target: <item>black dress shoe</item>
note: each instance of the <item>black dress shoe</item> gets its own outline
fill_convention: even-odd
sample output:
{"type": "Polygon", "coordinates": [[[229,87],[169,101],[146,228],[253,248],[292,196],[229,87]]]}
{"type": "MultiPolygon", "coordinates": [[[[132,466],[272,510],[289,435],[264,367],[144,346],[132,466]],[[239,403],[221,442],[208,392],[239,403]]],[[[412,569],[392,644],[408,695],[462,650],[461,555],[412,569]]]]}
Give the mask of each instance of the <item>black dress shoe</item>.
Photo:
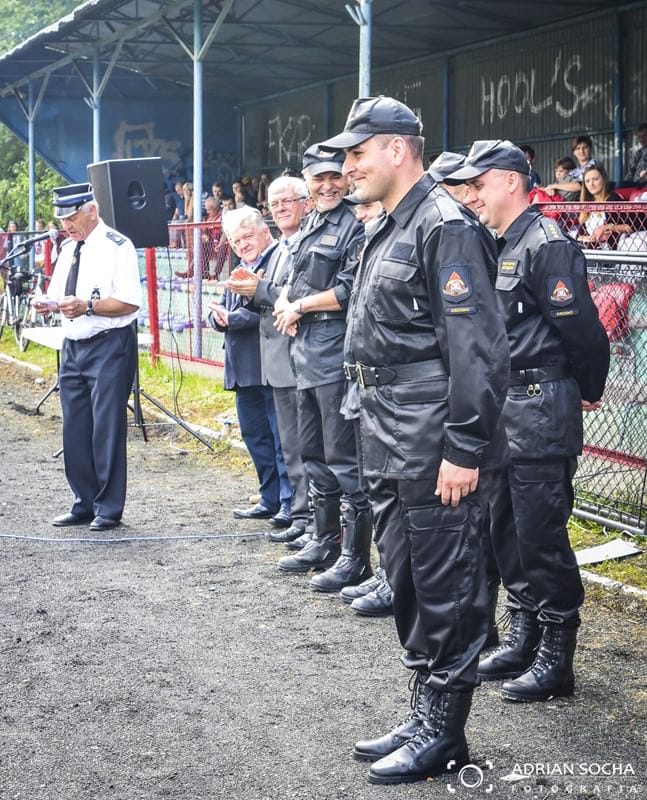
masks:
{"type": "Polygon", "coordinates": [[[269,539],[274,542],[283,543],[292,542],[303,534],[305,529],[303,524],[294,523],[290,526],[282,530],[273,531],[269,533],[269,539]]]}
{"type": "Polygon", "coordinates": [[[234,509],[233,512],[234,517],[240,519],[259,519],[272,517],[276,512],[261,503],[258,503],[254,506],[247,509],[234,509]]]}
{"type": "Polygon", "coordinates": [[[90,524],[90,530],[94,531],[99,530],[99,531],[112,529],[120,525],[120,520],[108,517],[96,515],[90,524]]]}
{"type": "Polygon", "coordinates": [[[52,520],[52,525],[59,527],[65,527],[86,524],[93,519],[93,515],[90,514],[86,515],[80,515],[69,512],[58,516],[52,520]]]}
{"type": "Polygon", "coordinates": [[[292,516],[290,510],[282,507],[275,515],[271,517],[270,524],[278,528],[289,528],[292,523],[292,516]]]}

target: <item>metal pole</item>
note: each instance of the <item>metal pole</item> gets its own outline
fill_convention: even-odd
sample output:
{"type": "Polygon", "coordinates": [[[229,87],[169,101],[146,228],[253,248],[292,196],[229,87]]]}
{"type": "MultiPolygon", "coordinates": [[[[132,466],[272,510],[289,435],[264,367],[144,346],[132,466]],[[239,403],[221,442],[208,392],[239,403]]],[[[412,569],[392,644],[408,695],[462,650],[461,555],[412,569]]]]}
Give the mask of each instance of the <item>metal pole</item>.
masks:
{"type": "MultiPolygon", "coordinates": [[[[29,112],[27,116],[28,124],[28,211],[29,220],[28,223],[29,231],[34,231],[35,227],[35,154],[34,131],[34,103],[33,84],[29,81],[28,90],[28,96],[29,112]]],[[[30,253],[30,259],[33,263],[33,249],[30,253]]]]}
{"type": "Polygon", "coordinates": [[[359,97],[369,97],[371,90],[371,54],[372,10],[372,0],[360,0],[360,7],[359,11],[362,22],[360,26],[360,48],[359,97]]]}
{"type": "Polygon", "coordinates": [[[93,161],[96,162],[100,161],[100,126],[101,122],[100,115],[100,85],[101,83],[99,50],[97,46],[94,51],[93,62],[93,88],[92,95],[93,125],[93,161]]]}
{"type": "MultiPolygon", "coordinates": [[[[203,66],[200,54],[202,47],[203,0],[194,0],[194,79],[193,104],[194,120],[193,143],[193,193],[194,205],[192,222],[201,223],[203,156],[203,66]]],[[[195,226],[187,235],[192,236],[193,282],[194,286],[193,333],[193,357],[202,358],[202,286],[201,263],[201,239],[199,226],[195,226]]]]}
{"type": "Polygon", "coordinates": [[[623,140],[623,109],[622,100],[623,64],[622,17],[619,13],[614,18],[614,62],[612,70],[612,78],[614,110],[614,145],[613,176],[616,186],[620,185],[624,175],[623,140]]]}
{"type": "Polygon", "coordinates": [[[345,8],[349,15],[360,28],[359,61],[359,97],[370,97],[371,85],[371,41],[372,19],[372,0],[354,0],[358,7],[346,4],[345,8]]]}

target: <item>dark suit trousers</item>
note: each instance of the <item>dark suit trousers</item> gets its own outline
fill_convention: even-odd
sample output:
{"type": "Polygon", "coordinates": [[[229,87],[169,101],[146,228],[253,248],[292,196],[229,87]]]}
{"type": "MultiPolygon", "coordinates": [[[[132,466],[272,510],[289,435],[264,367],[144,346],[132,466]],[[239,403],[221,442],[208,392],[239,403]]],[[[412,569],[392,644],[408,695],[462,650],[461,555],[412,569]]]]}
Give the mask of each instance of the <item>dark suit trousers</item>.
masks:
{"type": "Polygon", "coordinates": [[[273,389],[268,386],[256,385],[244,387],[236,387],[236,407],[242,437],[254,464],[259,481],[259,489],[262,504],[273,510],[278,510],[281,504],[289,507],[292,493],[283,457],[273,397],[273,389]]]}
{"type": "Polygon", "coordinates": [[[137,353],[136,335],[131,325],[111,330],[93,341],[76,341],[65,339],[63,343],[59,381],[63,423],[63,442],[66,477],[75,497],[71,512],[80,515],[97,515],[121,519],[125,502],[127,471],[126,455],[127,421],[126,410],[135,372],[137,353]]]}
{"type": "Polygon", "coordinates": [[[309,520],[308,480],[306,472],[301,456],[301,449],[298,428],[296,388],[292,387],[273,388],[275,407],[283,455],[292,490],[292,517],[296,520],[309,520]]]}

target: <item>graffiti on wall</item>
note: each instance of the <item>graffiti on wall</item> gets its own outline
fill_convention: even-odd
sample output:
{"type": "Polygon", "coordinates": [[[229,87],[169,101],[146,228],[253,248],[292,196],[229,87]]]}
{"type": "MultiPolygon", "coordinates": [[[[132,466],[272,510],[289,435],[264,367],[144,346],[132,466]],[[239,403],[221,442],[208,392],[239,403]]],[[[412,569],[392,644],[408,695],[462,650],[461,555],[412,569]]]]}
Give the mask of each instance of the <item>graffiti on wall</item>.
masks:
{"type": "Polygon", "coordinates": [[[550,110],[562,119],[569,120],[592,104],[602,104],[607,118],[613,119],[612,110],[609,106],[609,82],[587,83],[580,53],[565,56],[561,50],[555,57],[550,74],[539,75],[535,67],[510,74],[505,73],[496,78],[481,77],[481,124],[485,125],[512,115],[530,114],[537,115],[550,110]]]}
{"type": "Polygon", "coordinates": [[[305,150],[314,142],[315,126],[309,114],[290,115],[286,118],[278,114],[268,120],[268,137],[267,141],[268,153],[268,163],[279,165],[294,162],[301,162],[305,150]]]}
{"type": "Polygon", "coordinates": [[[113,158],[130,158],[161,157],[165,165],[176,165],[181,159],[181,142],[176,139],[165,139],[155,136],[155,123],[151,122],[138,124],[132,124],[122,121],[116,129],[113,139],[113,158]]]}

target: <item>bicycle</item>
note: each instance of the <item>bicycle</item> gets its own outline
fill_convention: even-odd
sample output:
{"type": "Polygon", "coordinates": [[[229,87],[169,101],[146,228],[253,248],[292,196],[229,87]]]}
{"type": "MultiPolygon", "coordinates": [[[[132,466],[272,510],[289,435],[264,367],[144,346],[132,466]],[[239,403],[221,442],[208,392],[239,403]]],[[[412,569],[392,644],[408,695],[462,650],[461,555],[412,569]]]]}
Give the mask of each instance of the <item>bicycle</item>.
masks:
{"type": "Polygon", "coordinates": [[[15,342],[23,353],[29,343],[21,335],[23,321],[29,312],[28,293],[25,284],[28,278],[21,267],[10,266],[12,267],[0,266],[0,271],[4,281],[4,291],[0,300],[0,339],[6,326],[10,326],[13,330],[15,342]]]}

